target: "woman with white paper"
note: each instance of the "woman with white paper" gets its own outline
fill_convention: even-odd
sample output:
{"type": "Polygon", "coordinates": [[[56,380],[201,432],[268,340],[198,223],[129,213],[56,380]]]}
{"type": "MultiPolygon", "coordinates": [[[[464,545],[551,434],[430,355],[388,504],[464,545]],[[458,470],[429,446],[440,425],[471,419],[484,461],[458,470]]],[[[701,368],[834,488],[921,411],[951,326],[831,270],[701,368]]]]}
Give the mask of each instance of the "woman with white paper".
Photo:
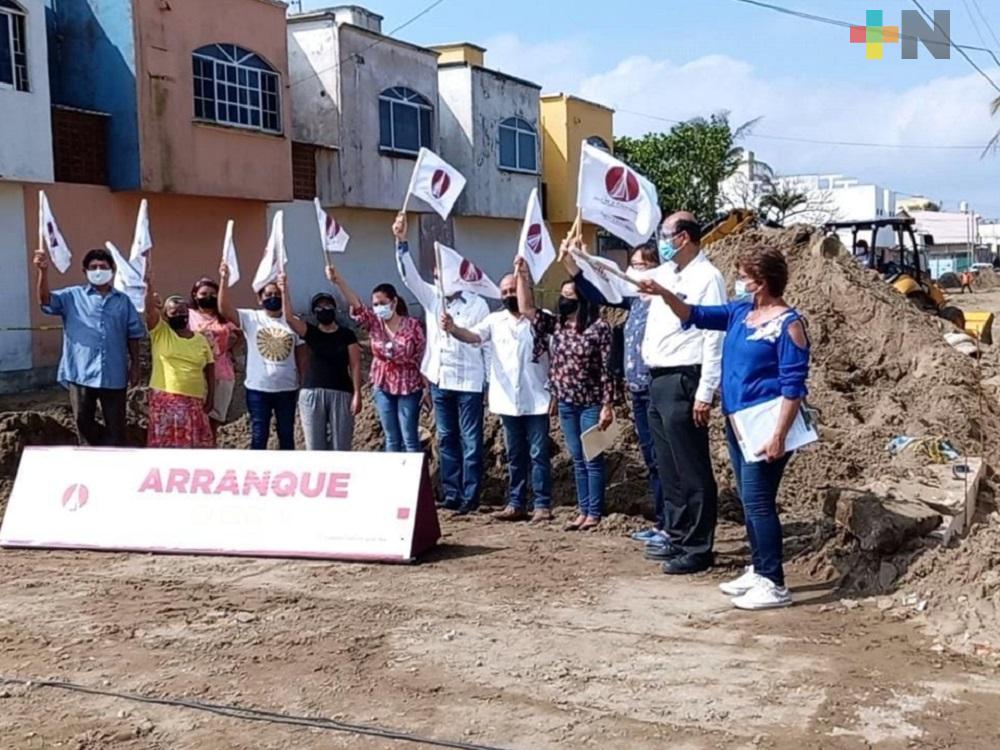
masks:
{"type": "Polygon", "coordinates": [[[799,415],[807,391],[806,384],[809,368],[810,346],[802,316],[782,299],[789,279],[785,256],[776,248],[758,248],[741,254],[737,262],[738,275],[735,299],[723,306],[691,306],[651,279],[641,282],[641,290],[648,294],[659,295],[686,326],[726,332],[722,360],[722,409],[727,418],[727,438],[737,486],[744,510],[752,563],[740,578],[719,586],[737,608],[753,610],[789,606],[793,600],[785,584],[782,562],[782,533],[776,501],[779,486],[790,455],[785,442],[799,415]],[[754,462],[745,459],[733,428],[734,414],[775,401],[779,404],[771,436],[757,452],[754,462]]]}

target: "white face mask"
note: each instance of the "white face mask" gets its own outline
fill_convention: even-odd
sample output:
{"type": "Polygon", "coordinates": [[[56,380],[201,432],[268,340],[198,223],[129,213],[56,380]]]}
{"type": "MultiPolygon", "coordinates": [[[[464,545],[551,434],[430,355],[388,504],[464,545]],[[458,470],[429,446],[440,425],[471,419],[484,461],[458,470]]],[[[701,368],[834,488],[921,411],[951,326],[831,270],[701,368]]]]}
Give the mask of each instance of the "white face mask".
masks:
{"type": "Polygon", "coordinates": [[[109,269],[93,269],[87,271],[86,275],[88,282],[94,286],[102,286],[111,282],[113,277],[113,272],[109,269]]]}
{"type": "Polygon", "coordinates": [[[391,319],[393,315],[393,306],[387,303],[385,304],[373,304],[373,310],[376,316],[383,321],[387,321],[391,319]]]}

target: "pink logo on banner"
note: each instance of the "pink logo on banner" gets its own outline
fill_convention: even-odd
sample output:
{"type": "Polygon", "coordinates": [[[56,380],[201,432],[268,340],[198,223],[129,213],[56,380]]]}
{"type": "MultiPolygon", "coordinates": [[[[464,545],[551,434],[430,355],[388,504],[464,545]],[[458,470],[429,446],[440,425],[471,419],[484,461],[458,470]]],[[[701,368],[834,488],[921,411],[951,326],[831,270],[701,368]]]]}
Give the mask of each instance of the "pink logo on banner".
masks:
{"type": "Polygon", "coordinates": [[[68,511],[73,512],[79,510],[85,506],[89,499],[89,490],[85,485],[79,484],[71,484],[64,492],[61,501],[62,506],[68,511]]]}
{"type": "Polygon", "coordinates": [[[431,192],[434,198],[439,199],[447,193],[450,187],[451,183],[450,177],[444,170],[438,169],[433,174],[431,182],[431,192]]]}
{"type": "Polygon", "coordinates": [[[340,225],[336,222],[332,216],[327,215],[326,224],[326,234],[328,239],[333,239],[340,233],[341,229],[340,225]]]}
{"type": "Polygon", "coordinates": [[[542,228],[540,224],[532,224],[529,228],[527,233],[526,242],[527,248],[536,255],[541,252],[542,246],[542,228]]]}
{"type": "Polygon", "coordinates": [[[483,276],[483,272],[471,262],[467,260],[463,260],[460,266],[459,272],[462,279],[469,283],[476,283],[482,280],[483,276]]]}
{"type": "Polygon", "coordinates": [[[47,222],[47,229],[49,240],[50,247],[55,247],[59,245],[59,244],[53,223],[51,222],[47,222]]]}
{"type": "Polygon", "coordinates": [[[638,198],[640,188],[637,176],[625,167],[613,167],[606,174],[605,181],[607,192],[612,199],[624,202],[632,202],[638,198]]]}

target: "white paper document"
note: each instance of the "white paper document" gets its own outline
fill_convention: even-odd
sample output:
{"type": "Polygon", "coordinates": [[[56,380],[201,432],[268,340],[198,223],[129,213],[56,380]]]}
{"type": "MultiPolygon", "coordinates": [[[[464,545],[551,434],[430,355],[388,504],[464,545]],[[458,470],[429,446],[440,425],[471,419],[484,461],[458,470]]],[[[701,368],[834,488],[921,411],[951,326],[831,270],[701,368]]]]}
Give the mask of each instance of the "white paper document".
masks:
{"type": "MultiPolygon", "coordinates": [[[[729,418],[746,463],[762,462],[763,457],[757,455],[773,436],[777,425],[783,401],[781,397],[731,414],[729,418]]],[[[812,417],[801,405],[786,439],[785,447],[788,452],[793,451],[818,441],[818,435],[812,417]]]]}
{"type": "Polygon", "coordinates": [[[599,456],[618,441],[620,433],[620,422],[617,418],[606,430],[600,430],[598,424],[582,433],[581,440],[585,459],[589,461],[599,456]]]}

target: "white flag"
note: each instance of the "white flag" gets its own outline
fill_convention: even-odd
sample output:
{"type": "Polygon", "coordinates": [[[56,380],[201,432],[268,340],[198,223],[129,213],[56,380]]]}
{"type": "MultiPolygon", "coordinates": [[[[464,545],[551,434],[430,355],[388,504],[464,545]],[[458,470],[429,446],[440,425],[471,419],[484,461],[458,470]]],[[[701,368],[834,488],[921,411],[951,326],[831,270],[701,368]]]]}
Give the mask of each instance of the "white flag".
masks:
{"type": "Polygon", "coordinates": [[[486,274],[470,261],[464,258],[454,250],[444,245],[436,243],[440,258],[441,267],[439,273],[443,283],[444,293],[450,295],[462,291],[469,291],[487,297],[497,299],[501,298],[500,290],[486,274]]]}
{"type": "Polygon", "coordinates": [[[233,236],[234,232],[234,220],[228,220],[226,228],[222,257],[223,261],[227,266],[229,270],[229,278],[227,287],[231,288],[240,280],[240,272],[237,254],[233,236]]]}
{"type": "Polygon", "coordinates": [[[457,199],[466,185],[466,180],[462,174],[434,153],[425,148],[421,148],[413,172],[407,194],[420,198],[438,213],[443,219],[447,219],[457,199]]]}
{"type": "Polygon", "coordinates": [[[583,219],[595,223],[624,240],[631,247],[637,247],[645,243],[656,230],[662,218],[655,186],[629,167],[606,152],[583,142],[582,149],[577,204],[583,219]]]}
{"type": "Polygon", "coordinates": [[[51,211],[47,197],[44,191],[39,191],[39,223],[40,236],[44,238],[44,241],[53,264],[59,272],[65,274],[71,264],[71,252],[58,227],[51,211]]]}
{"type": "Polygon", "coordinates": [[[545,272],[556,259],[556,253],[549,233],[543,219],[541,203],[538,196],[538,189],[534,188],[529,197],[517,255],[525,259],[535,283],[540,283],[545,272]]]}
{"type": "Polygon", "coordinates": [[[146,199],[142,199],[138,211],[133,241],[130,252],[129,261],[132,267],[139,272],[141,277],[145,279],[146,263],[149,252],[153,246],[149,225],[148,210],[148,204],[146,199]]]}
{"type": "Polygon", "coordinates": [[[585,279],[593,285],[609,303],[617,304],[622,302],[624,297],[635,297],[639,295],[638,287],[625,278],[639,281],[653,276],[653,271],[636,271],[631,269],[627,272],[622,272],[616,263],[609,259],[587,255],[575,250],[570,250],[585,279]]]}
{"type": "Polygon", "coordinates": [[[287,255],[284,238],[283,219],[283,211],[277,211],[273,217],[271,230],[264,254],[252,283],[253,290],[258,293],[268,284],[275,281],[280,273],[283,273],[287,260],[287,255]]]}
{"type": "Polygon", "coordinates": [[[319,229],[325,252],[330,253],[345,253],[350,238],[345,229],[330,215],[323,209],[318,198],[313,198],[316,211],[319,229]]]}
{"type": "Polygon", "coordinates": [[[139,313],[144,313],[146,287],[144,274],[140,273],[121,253],[112,242],[106,241],[105,246],[112,256],[116,267],[114,282],[114,288],[127,295],[139,313]]]}

